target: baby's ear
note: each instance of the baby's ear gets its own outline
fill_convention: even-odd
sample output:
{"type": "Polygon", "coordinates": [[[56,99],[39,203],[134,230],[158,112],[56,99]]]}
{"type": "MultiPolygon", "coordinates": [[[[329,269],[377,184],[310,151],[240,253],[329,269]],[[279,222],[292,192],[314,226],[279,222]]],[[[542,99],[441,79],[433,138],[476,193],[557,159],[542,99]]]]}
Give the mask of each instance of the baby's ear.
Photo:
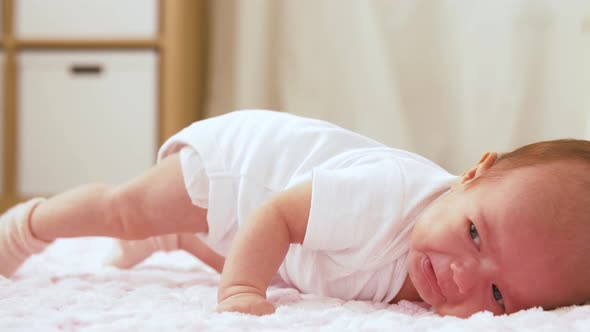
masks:
{"type": "Polygon", "coordinates": [[[461,184],[465,184],[471,181],[480,176],[492,167],[497,160],[498,156],[497,152],[486,152],[475,166],[462,174],[459,183],[461,184]]]}

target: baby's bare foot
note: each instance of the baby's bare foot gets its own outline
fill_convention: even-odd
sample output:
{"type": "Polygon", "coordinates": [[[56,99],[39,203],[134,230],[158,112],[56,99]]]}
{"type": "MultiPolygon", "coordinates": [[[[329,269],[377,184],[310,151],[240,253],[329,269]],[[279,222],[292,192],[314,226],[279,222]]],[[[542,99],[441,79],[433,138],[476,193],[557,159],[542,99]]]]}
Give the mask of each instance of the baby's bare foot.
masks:
{"type": "Polygon", "coordinates": [[[140,263],[149,257],[154,253],[158,251],[172,251],[178,249],[178,239],[179,235],[175,234],[170,234],[161,236],[153,237],[143,240],[117,240],[116,243],[113,257],[108,263],[119,268],[130,268],[140,263]]]}
{"type": "Polygon", "coordinates": [[[10,277],[20,266],[24,261],[32,255],[41,252],[51,243],[35,238],[30,229],[30,218],[33,211],[45,199],[39,198],[35,198],[15,206],[0,216],[0,274],[6,277],[10,277]]]}

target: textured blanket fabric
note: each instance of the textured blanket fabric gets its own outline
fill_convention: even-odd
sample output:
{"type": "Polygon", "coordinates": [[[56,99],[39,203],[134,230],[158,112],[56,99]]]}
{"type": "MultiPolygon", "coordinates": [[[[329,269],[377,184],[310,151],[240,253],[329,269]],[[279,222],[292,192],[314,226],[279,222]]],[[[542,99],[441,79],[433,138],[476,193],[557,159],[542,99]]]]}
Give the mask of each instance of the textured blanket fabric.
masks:
{"type": "Polygon", "coordinates": [[[341,300],[310,295],[276,285],[269,290],[269,298],[278,308],[274,315],[258,317],[234,313],[214,313],[218,275],[185,253],[158,254],[131,270],[120,270],[102,265],[110,251],[112,243],[110,239],[92,239],[59,240],[45,252],[29,260],[11,280],[0,277],[0,331],[216,331],[239,330],[272,331],[486,331],[590,331],[590,306],[570,307],[548,312],[535,308],[508,316],[493,317],[490,313],[479,313],[468,319],[438,316],[419,303],[403,302],[397,305],[341,300]]]}

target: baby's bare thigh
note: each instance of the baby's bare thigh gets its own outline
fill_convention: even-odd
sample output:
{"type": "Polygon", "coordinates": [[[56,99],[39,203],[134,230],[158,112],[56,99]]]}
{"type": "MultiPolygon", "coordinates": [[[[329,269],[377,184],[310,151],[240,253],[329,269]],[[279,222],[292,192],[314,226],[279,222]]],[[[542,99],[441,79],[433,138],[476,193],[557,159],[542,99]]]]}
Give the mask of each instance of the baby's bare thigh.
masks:
{"type": "Polygon", "coordinates": [[[185,187],[179,155],[174,154],[167,157],[141,175],[116,189],[115,193],[116,201],[116,208],[120,217],[123,231],[127,239],[139,239],[159,235],[175,233],[189,233],[208,232],[208,227],[206,219],[207,210],[197,206],[193,205],[185,187]]]}

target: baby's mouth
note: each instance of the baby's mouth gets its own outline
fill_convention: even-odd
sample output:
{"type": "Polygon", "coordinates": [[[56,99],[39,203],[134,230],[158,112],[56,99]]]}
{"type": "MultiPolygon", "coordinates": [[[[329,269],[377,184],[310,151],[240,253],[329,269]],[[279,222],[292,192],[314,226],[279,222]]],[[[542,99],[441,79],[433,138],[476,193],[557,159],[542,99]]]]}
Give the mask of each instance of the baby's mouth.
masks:
{"type": "Polygon", "coordinates": [[[440,298],[446,299],[442,291],[437,278],[435,270],[431,261],[428,256],[424,256],[421,263],[422,272],[429,285],[435,294],[436,293],[440,298]]]}

